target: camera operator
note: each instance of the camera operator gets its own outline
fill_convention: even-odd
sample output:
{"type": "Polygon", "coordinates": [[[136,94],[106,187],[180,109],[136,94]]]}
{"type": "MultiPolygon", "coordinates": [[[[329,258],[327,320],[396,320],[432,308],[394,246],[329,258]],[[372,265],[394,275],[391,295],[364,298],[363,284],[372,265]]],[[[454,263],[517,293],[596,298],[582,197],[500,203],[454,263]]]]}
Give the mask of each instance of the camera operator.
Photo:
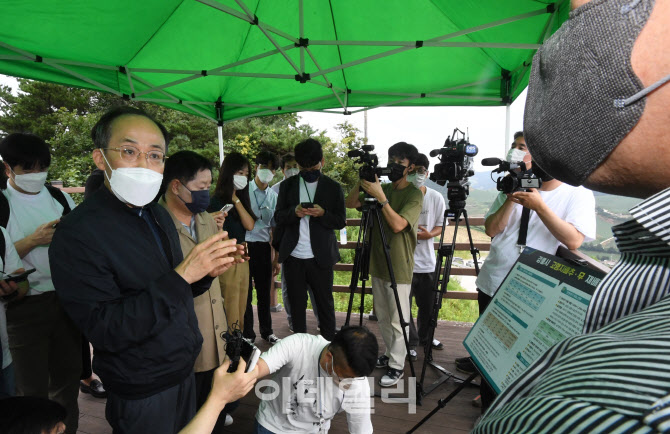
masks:
{"type": "Polygon", "coordinates": [[[670,400],[670,378],[668,361],[670,357],[670,286],[668,282],[670,263],[667,211],[670,201],[670,174],[667,170],[670,144],[670,44],[670,0],[612,0],[601,2],[573,1],[569,20],[539,49],[533,61],[524,121],[531,151],[542,167],[559,179],[574,185],[584,184],[595,190],[646,199],[631,209],[632,219],[612,228],[622,257],[595,290],[586,317],[584,334],[566,339],[551,348],[501,395],[475,430],[478,434],[515,431],[510,427],[530,426],[541,417],[542,426],[554,433],[571,432],[667,432],[667,404],[670,400]],[[574,60],[588,57],[599,60],[589,68],[574,60]]]}
{"type": "MultiPolygon", "coordinates": [[[[383,229],[386,235],[390,249],[392,266],[396,282],[403,318],[408,321],[410,312],[409,299],[413,274],[413,259],[417,241],[417,222],[422,209],[423,193],[407,180],[408,174],[414,170],[414,164],[418,156],[418,151],[413,145],[403,142],[399,142],[390,147],[388,153],[389,167],[391,171],[389,177],[390,183],[381,184],[377,176],[374,183],[361,179],[348,195],[346,202],[347,208],[359,208],[363,206],[364,195],[360,193],[360,189],[379,202],[383,217],[383,229]]],[[[380,368],[387,368],[387,372],[380,380],[379,384],[384,387],[395,385],[403,376],[403,369],[407,352],[384,252],[384,248],[379,232],[377,222],[373,220],[373,226],[370,241],[370,273],[372,277],[372,287],[374,307],[382,336],[386,346],[386,353],[378,358],[376,366],[380,368]]]]}
{"type": "MultiPolygon", "coordinates": [[[[491,250],[482,267],[476,282],[478,293],[479,315],[483,313],[505,277],[519,256],[521,249],[517,244],[522,226],[522,212],[524,208],[531,210],[526,227],[527,231],[526,245],[541,251],[554,254],[561,243],[572,250],[579,248],[583,242],[595,239],[596,226],[595,215],[595,199],[591,192],[582,187],[573,187],[550,177],[537,166],[532,164],[530,154],[525,153],[523,160],[528,169],[532,168],[534,174],[543,180],[540,190],[519,191],[509,194],[500,193],[485,216],[485,226],[486,234],[492,237],[491,250]]],[[[482,413],[490,406],[495,396],[492,388],[482,379],[481,385],[482,413]]],[[[474,369],[469,358],[457,359],[457,369],[471,373],[474,369]]],[[[522,134],[517,134],[513,150],[521,150],[525,148],[525,141],[522,134]]]]}

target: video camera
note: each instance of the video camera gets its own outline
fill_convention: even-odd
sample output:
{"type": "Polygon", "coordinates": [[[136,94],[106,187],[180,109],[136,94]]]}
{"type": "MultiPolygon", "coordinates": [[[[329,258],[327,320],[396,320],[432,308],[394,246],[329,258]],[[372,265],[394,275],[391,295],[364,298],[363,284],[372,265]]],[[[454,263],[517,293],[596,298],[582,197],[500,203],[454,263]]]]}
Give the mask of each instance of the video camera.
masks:
{"type": "Polygon", "coordinates": [[[442,148],[436,149],[430,152],[431,157],[439,157],[440,163],[436,164],[433,173],[430,174],[430,179],[440,185],[444,185],[447,181],[452,182],[461,181],[469,177],[474,175],[473,166],[473,157],[477,155],[478,151],[477,146],[470,143],[465,137],[465,133],[456,128],[451,135],[446,139],[442,148]],[[456,137],[457,132],[463,136],[459,140],[456,137]]]}
{"type": "Polygon", "coordinates": [[[434,157],[438,156],[440,163],[436,164],[434,170],[430,175],[429,179],[442,186],[447,185],[447,198],[450,203],[450,209],[457,208],[463,208],[469,192],[469,183],[468,178],[474,175],[473,164],[473,157],[478,154],[478,149],[476,145],[470,143],[463,132],[456,127],[451,136],[447,137],[443,147],[430,151],[430,156],[434,157]],[[459,139],[457,137],[457,132],[463,136],[459,139]]]}
{"type": "Polygon", "coordinates": [[[508,175],[499,177],[496,182],[497,190],[506,194],[510,194],[515,192],[532,188],[539,189],[542,185],[542,180],[536,176],[530,171],[526,170],[526,166],[523,161],[515,162],[509,162],[496,158],[486,158],[482,160],[482,166],[499,166],[491,172],[494,173],[509,172],[508,175]]]}
{"type": "Polygon", "coordinates": [[[393,169],[386,167],[378,167],[378,156],[371,152],[375,149],[373,145],[364,145],[359,149],[352,150],[347,153],[349,158],[358,158],[355,162],[357,164],[363,164],[359,169],[359,178],[371,182],[375,182],[375,175],[380,178],[383,176],[389,176],[393,169]]]}

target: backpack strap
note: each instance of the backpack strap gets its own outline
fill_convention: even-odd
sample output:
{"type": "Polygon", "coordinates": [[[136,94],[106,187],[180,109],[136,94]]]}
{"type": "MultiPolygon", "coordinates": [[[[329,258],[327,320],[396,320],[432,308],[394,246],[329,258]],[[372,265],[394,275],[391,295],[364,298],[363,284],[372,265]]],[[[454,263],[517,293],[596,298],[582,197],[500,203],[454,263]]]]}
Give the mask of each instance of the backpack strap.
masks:
{"type": "Polygon", "coordinates": [[[0,254],[2,258],[2,268],[1,272],[4,274],[6,262],[6,240],[4,234],[4,232],[0,230],[0,254]]]}
{"type": "MultiPolygon", "coordinates": [[[[47,184],[45,185],[47,189],[51,195],[57,202],[63,206],[63,211],[62,215],[64,216],[68,214],[71,210],[71,208],[62,190],[56,187],[47,184]]],[[[0,216],[1,218],[1,213],[0,216]]]]}
{"type": "MultiPolygon", "coordinates": [[[[10,212],[9,203],[7,197],[0,191],[0,226],[7,228],[10,212]]],[[[4,256],[4,249],[2,252],[4,256]]]]}

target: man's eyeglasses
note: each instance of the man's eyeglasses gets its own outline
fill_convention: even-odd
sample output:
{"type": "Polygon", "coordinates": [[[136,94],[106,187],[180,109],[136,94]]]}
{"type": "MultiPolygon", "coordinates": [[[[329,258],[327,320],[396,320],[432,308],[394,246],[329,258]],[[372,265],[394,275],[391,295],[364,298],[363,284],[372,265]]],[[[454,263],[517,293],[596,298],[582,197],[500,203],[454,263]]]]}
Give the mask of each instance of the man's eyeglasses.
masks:
{"type": "Polygon", "coordinates": [[[426,174],[427,170],[424,168],[416,168],[414,171],[414,173],[421,174],[421,175],[426,174]]]}
{"type": "Polygon", "coordinates": [[[149,165],[158,166],[164,165],[166,157],[164,151],[154,150],[146,152],[141,151],[135,147],[129,145],[125,145],[117,148],[107,148],[102,151],[119,151],[121,159],[129,163],[134,163],[137,161],[141,154],[145,154],[145,157],[149,165]]]}

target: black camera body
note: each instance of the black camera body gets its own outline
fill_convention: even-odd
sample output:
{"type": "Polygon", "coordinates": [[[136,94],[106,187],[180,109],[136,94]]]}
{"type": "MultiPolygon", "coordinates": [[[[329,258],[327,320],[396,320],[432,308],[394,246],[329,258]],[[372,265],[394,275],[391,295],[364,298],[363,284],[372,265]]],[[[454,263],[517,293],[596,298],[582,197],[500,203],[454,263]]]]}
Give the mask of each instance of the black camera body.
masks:
{"type": "Polygon", "coordinates": [[[442,186],[449,182],[459,182],[474,175],[473,164],[473,157],[477,155],[478,151],[477,146],[470,143],[463,132],[456,128],[452,135],[447,138],[443,147],[430,151],[430,156],[434,157],[438,156],[440,163],[436,164],[429,178],[434,182],[442,186]],[[456,138],[456,132],[460,132],[464,136],[459,139],[456,138]]]}
{"type": "Polygon", "coordinates": [[[383,176],[389,176],[391,172],[391,169],[387,167],[378,167],[378,156],[371,152],[375,149],[373,145],[363,145],[360,149],[352,150],[347,153],[349,158],[358,158],[354,163],[363,165],[359,168],[359,178],[371,182],[375,182],[375,175],[379,178],[383,176]]]}
{"type": "Polygon", "coordinates": [[[506,194],[510,194],[518,191],[527,190],[532,188],[539,189],[542,185],[542,180],[535,175],[530,171],[526,170],[526,166],[523,161],[517,162],[509,162],[495,158],[487,158],[482,160],[483,166],[491,166],[498,165],[498,168],[494,169],[492,173],[510,172],[506,176],[497,178],[496,185],[497,190],[506,194]]]}
{"type": "Polygon", "coordinates": [[[243,337],[242,331],[238,327],[221,333],[221,338],[226,341],[226,345],[225,350],[227,355],[231,362],[227,372],[236,372],[240,358],[247,360],[249,360],[254,350],[254,346],[250,341],[243,337]]]}
{"type": "Polygon", "coordinates": [[[526,190],[532,188],[539,189],[542,185],[542,180],[534,175],[530,172],[525,172],[517,173],[511,172],[508,176],[498,178],[496,184],[497,190],[506,194],[510,194],[519,191],[526,190]]]}

